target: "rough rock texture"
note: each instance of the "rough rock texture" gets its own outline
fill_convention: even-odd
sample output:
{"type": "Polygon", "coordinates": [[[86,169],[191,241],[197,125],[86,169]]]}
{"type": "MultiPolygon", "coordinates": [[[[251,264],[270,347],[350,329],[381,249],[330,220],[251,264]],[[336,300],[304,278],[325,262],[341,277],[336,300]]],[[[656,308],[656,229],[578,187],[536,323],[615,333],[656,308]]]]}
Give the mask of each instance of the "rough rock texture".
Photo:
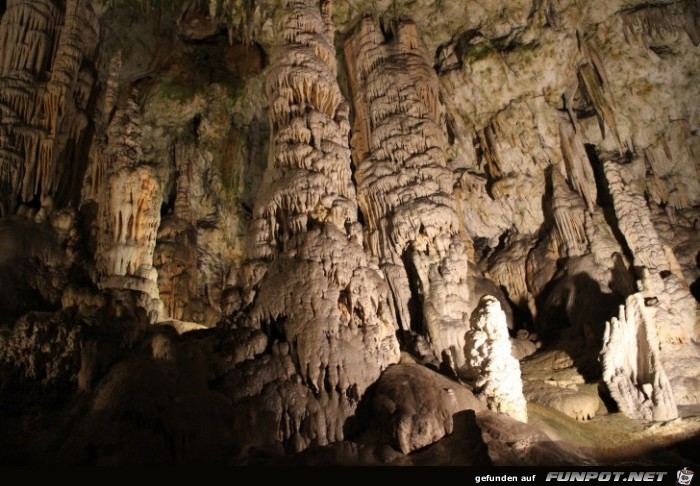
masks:
{"type": "Polygon", "coordinates": [[[522,422],[527,422],[527,412],[525,399],[523,395],[519,363],[512,355],[510,342],[508,336],[506,318],[497,299],[491,296],[484,296],[472,316],[472,328],[466,333],[465,346],[470,374],[476,378],[475,387],[478,394],[484,397],[489,409],[506,414],[522,422]]]}
{"type": "Polygon", "coordinates": [[[613,398],[623,412],[632,418],[661,421],[670,420],[678,417],[678,411],[672,390],[661,361],[658,336],[656,324],[648,314],[643,296],[638,292],[628,297],[624,307],[620,307],[620,315],[606,324],[606,331],[601,356],[603,371],[603,378],[613,398]]]}
{"type": "Polygon", "coordinates": [[[250,236],[250,257],[246,286],[254,295],[250,319],[253,327],[263,330],[283,358],[290,357],[295,369],[288,380],[270,384],[263,379],[253,396],[259,396],[269,408],[269,393],[280,393],[271,411],[281,416],[273,432],[298,451],[313,443],[323,445],[343,438],[342,425],[366,390],[388,365],[397,361],[399,350],[386,282],[364,253],[350,168],[348,106],[343,99],[335,77],[336,70],[332,28],[329,17],[330,4],[306,0],[291,0],[279,14],[280,30],[266,85],[270,97],[271,155],[254,212],[250,236]]]}
{"type": "Polygon", "coordinates": [[[422,42],[416,25],[407,21],[396,24],[390,38],[386,39],[375,20],[365,17],[344,46],[355,111],[353,150],[360,207],[365,219],[367,245],[373,256],[377,257],[391,287],[400,327],[405,331],[412,330],[427,335],[436,357],[459,369],[464,363],[464,333],[468,326],[467,249],[460,228],[456,202],[452,194],[452,176],[448,167],[446,154],[447,138],[441,123],[442,110],[437,76],[431,68],[432,58],[422,42]]]}
{"type": "Polygon", "coordinates": [[[366,414],[372,423],[367,434],[378,434],[383,442],[396,446],[405,454],[424,447],[437,441],[453,432],[455,415],[466,410],[482,411],[486,407],[463,385],[436,373],[419,364],[405,364],[401,363],[390,367],[380,378],[372,391],[365,400],[370,401],[361,405],[358,415],[366,414]]]}
{"type": "Polygon", "coordinates": [[[91,122],[89,114],[93,85],[95,81],[94,63],[97,53],[99,34],[98,20],[88,0],[72,0],[59,4],[46,0],[20,1],[9,1],[4,6],[0,23],[0,43],[3,47],[0,59],[0,187],[2,194],[0,202],[0,214],[12,214],[18,211],[22,204],[36,206],[37,201],[44,212],[51,211],[54,205],[76,200],[85,157],[85,133],[91,122]]]}
{"type": "Polygon", "coordinates": [[[386,1],[0,0],[0,443],[0,460],[12,463],[421,464],[453,465],[610,463],[683,464],[694,459],[700,398],[700,177],[700,14],[697,0],[648,3],[640,0],[386,1]],[[527,424],[483,408],[501,406],[524,419],[527,399],[527,424]],[[482,370],[470,374],[471,356],[482,370]]]}
{"type": "Polygon", "coordinates": [[[591,454],[580,450],[573,444],[563,441],[550,431],[526,424],[509,417],[489,411],[478,413],[476,420],[482,432],[482,437],[488,448],[488,453],[493,465],[506,466],[527,465],[531,466],[544,463],[552,465],[594,465],[598,463],[591,454]]]}
{"type": "Polygon", "coordinates": [[[690,293],[688,286],[682,282],[683,276],[673,252],[666,251],[651,220],[651,213],[639,188],[639,173],[644,168],[638,159],[625,167],[611,160],[605,162],[604,168],[620,229],[627,245],[634,255],[634,262],[641,272],[638,286],[644,298],[657,301],[651,312],[652,323],[657,329],[662,362],[667,371],[676,400],[682,404],[697,403],[700,381],[698,366],[700,362],[700,353],[696,345],[685,346],[679,349],[678,344],[694,342],[697,338],[695,330],[697,317],[697,303],[690,293]]]}
{"type": "Polygon", "coordinates": [[[586,384],[585,378],[576,368],[576,361],[566,352],[559,350],[544,351],[521,362],[521,371],[523,382],[523,393],[528,402],[541,404],[557,410],[577,420],[584,421],[592,419],[602,408],[601,400],[598,395],[598,388],[596,384],[586,384]]]}
{"type": "Polygon", "coordinates": [[[99,276],[98,285],[102,288],[115,288],[141,291],[156,302],[151,322],[158,322],[161,318],[159,295],[157,283],[158,275],[153,265],[153,258],[158,228],[160,224],[161,189],[153,168],[141,162],[141,119],[138,106],[132,99],[123,110],[117,110],[108,131],[109,139],[102,163],[103,183],[105,187],[100,192],[101,196],[97,221],[98,228],[96,256],[96,268],[99,276]]]}

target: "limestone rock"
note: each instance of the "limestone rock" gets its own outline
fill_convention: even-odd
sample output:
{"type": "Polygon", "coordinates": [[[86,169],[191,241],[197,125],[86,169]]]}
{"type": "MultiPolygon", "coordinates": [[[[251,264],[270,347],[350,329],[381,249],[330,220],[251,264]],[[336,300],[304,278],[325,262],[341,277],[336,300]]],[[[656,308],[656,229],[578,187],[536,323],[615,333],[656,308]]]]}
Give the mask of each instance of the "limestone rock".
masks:
{"type": "Polygon", "coordinates": [[[396,23],[392,38],[386,39],[373,19],[365,17],[345,44],[345,56],[348,61],[349,79],[355,110],[353,149],[360,207],[366,219],[365,239],[373,256],[377,257],[386,275],[393,294],[399,324],[404,331],[412,330],[425,333],[438,359],[447,359],[457,369],[464,364],[463,345],[468,315],[467,255],[460,228],[445,151],[447,139],[440,121],[442,109],[438,94],[439,86],[430,55],[423,44],[415,24],[407,22],[396,23]],[[412,285],[409,278],[417,279],[412,285]]]}
{"type": "Polygon", "coordinates": [[[532,403],[538,403],[555,409],[577,420],[584,421],[594,418],[601,408],[601,401],[599,397],[597,384],[586,384],[585,378],[577,369],[581,362],[564,351],[558,350],[545,350],[520,362],[523,382],[523,392],[528,401],[532,403]]]}
{"type": "Polygon", "coordinates": [[[656,322],[647,314],[644,298],[639,292],[628,298],[624,307],[620,307],[620,315],[607,323],[601,359],[603,366],[603,378],[612,396],[622,411],[633,418],[661,421],[670,420],[679,416],[672,389],[667,377],[661,360],[656,322]]]}
{"type": "Polygon", "coordinates": [[[365,255],[357,220],[357,207],[350,165],[348,106],[343,99],[335,77],[336,65],[332,29],[324,10],[327,6],[312,0],[291,0],[277,15],[281,27],[268,74],[267,89],[270,100],[270,121],[272,129],[272,151],[255,208],[250,235],[250,267],[264,269],[246,284],[254,295],[251,314],[251,324],[265,333],[283,358],[294,363],[294,373],[267,380],[259,375],[256,389],[245,395],[253,403],[263,402],[265,413],[257,417],[268,437],[279,438],[295,451],[303,450],[312,443],[323,445],[343,438],[342,422],[349,416],[365,391],[388,365],[399,360],[399,352],[387,284],[365,255]]]}
{"type": "Polygon", "coordinates": [[[489,456],[493,464],[506,466],[524,465],[531,466],[545,464],[575,465],[579,466],[582,464],[593,465],[597,464],[597,460],[590,454],[575,445],[559,439],[555,434],[532,425],[520,422],[510,417],[490,411],[485,411],[477,414],[476,421],[481,430],[483,439],[487,446],[489,456]]]}
{"type": "Polygon", "coordinates": [[[527,412],[525,399],[522,392],[522,383],[518,361],[512,356],[510,346],[505,315],[501,309],[497,300],[491,296],[484,296],[481,301],[479,306],[472,316],[472,328],[467,332],[465,348],[468,356],[468,363],[470,374],[476,378],[475,389],[477,393],[485,398],[489,409],[506,414],[522,422],[527,422],[527,412]]]}
{"type": "Polygon", "coordinates": [[[47,0],[9,1],[0,21],[0,43],[4,47],[0,59],[0,184],[1,189],[0,214],[14,214],[20,204],[29,204],[36,198],[53,198],[61,206],[74,199],[80,188],[81,159],[85,156],[80,146],[90,122],[88,111],[95,80],[93,66],[96,58],[99,39],[99,23],[90,2],[83,0],[71,0],[59,5],[47,0]]]}
{"type": "Polygon", "coordinates": [[[80,323],[74,322],[66,315],[33,312],[25,315],[10,329],[4,329],[0,335],[0,362],[5,367],[18,368],[26,379],[53,386],[70,384],[76,380],[80,366],[81,345],[84,328],[80,323]]]}
{"type": "Polygon", "coordinates": [[[652,318],[656,325],[661,351],[660,359],[667,371],[671,386],[680,403],[696,403],[700,398],[700,378],[695,368],[700,361],[700,351],[696,345],[685,346],[682,352],[685,359],[679,360],[676,343],[689,343],[695,338],[696,304],[689,290],[672,271],[672,262],[675,263],[675,256],[669,259],[651,219],[651,213],[640,189],[640,173],[644,170],[641,160],[635,159],[631,164],[624,165],[610,159],[604,163],[605,173],[621,231],[629,248],[633,251],[635,264],[640,270],[638,287],[646,299],[655,299],[658,305],[650,307],[652,318]]]}
{"type": "Polygon", "coordinates": [[[153,265],[153,257],[160,218],[160,209],[162,197],[160,184],[152,167],[141,162],[140,136],[141,132],[141,118],[138,105],[130,99],[125,108],[116,113],[110,125],[109,140],[103,159],[98,161],[104,167],[103,188],[100,192],[101,198],[99,203],[96,266],[99,275],[98,285],[102,288],[128,289],[142,292],[154,302],[149,307],[151,323],[162,319],[162,305],[160,301],[157,283],[157,272],[153,265]]]}
{"type": "Polygon", "coordinates": [[[700,401],[700,266],[700,82],[700,17],[696,0],[650,3],[642,0],[538,1],[204,0],[0,0],[0,445],[4,462],[92,464],[155,463],[471,465],[573,464],[604,463],[681,463],[692,455],[695,407],[700,401]]]}
{"type": "Polygon", "coordinates": [[[417,364],[398,364],[388,368],[378,380],[374,389],[368,397],[370,404],[363,404],[367,409],[360,408],[359,414],[367,414],[372,425],[368,426],[370,433],[377,427],[382,440],[396,447],[405,454],[432,444],[453,431],[453,417],[459,412],[467,410],[481,411],[486,407],[464,386],[417,364]]]}

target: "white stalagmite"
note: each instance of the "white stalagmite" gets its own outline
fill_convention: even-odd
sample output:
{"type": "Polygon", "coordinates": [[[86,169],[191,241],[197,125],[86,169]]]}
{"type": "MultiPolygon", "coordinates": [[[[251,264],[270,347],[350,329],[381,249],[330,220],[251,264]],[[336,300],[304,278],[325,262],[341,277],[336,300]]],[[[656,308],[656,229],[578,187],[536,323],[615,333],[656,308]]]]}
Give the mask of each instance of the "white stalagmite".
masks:
{"type": "Polygon", "coordinates": [[[669,259],[653,223],[650,211],[640,187],[641,181],[640,174],[644,174],[644,165],[640,159],[636,159],[626,165],[610,159],[604,162],[604,170],[620,230],[628,247],[633,253],[635,265],[640,272],[637,287],[644,297],[657,303],[647,310],[656,324],[661,353],[661,357],[677,403],[683,405],[700,403],[700,351],[695,343],[696,303],[687,286],[673,273],[674,267],[669,259]]]}
{"type": "Polygon", "coordinates": [[[345,44],[345,56],[355,111],[353,147],[359,203],[366,222],[365,230],[367,245],[386,273],[393,295],[399,322],[403,330],[420,330],[426,333],[436,357],[458,368],[464,364],[464,334],[468,327],[467,251],[456,208],[451,171],[447,166],[447,137],[441,122],[442,108],[439,96],[439,82],[433,67],[433,58],[423,44],[417,26],[410,22],[396,23],[392,39],[386,39],[374,20],[366,17],[345,44]],[[413,289],[409,281],[414,277],[417,283],[413,289]]]}
{"type": "Polygon", "coordinates": [[[471,317],[471,327],[466,336],[466,350],[470,374],[476,378],[475,391],[486,399],[489,409],[506,414],[522,422],[528,422],[527,405],[523,394],[520,367],[519,362],[512,356],[506,318],[498,300],[494,297],[487,295],[482,298],[479,305],[471,317]]]}
{"type": "Polygon", "coordinates": [[[607,322],[601,356],[603,379],[620,410],[628,416],[635,419],[662,421],[678,418],[678,412],[673,393],[661,360],[656,324],[647,310],[642,293],[635,293],[627,298],[625,305],[620,307],[619,316],[607,322]]]}

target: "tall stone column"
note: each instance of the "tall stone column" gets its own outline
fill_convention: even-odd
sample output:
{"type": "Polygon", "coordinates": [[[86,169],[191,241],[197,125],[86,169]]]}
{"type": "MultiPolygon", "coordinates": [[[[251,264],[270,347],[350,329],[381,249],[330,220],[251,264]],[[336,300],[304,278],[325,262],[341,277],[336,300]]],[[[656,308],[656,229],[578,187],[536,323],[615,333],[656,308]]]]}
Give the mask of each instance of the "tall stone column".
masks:
{"type": "Polygon", "coordinates": [[[329,2],[319,3],[315,0],[287,0],[276,16],[277,43],[272,53],[267,84],[270,106],[269,113],[272,137],[270,155],[251,223],[246,285],[252,304],[250,326],[263,330],[278,354],[289,356],[295,365],[291,388],[277,382],[281,404],[274,411],[285,424],[279,434],[285,441],[292,440],[294,449],[301,449],[313,441],[321,444],[342,439],[345,419],[352,413],[361,396],[387,366],[398,361],[399,349],[387,286],[376,266],[372,265],[363,248],[348,144],[349,110],[336,81],[336,62],[329,2]],[[306,399],[306,418],[290,419],[291,409],[300,407],[302,394],[306,399]]]}
{"type": "Polygon", "coordinates": [[[423,44],[415,24],[406,21],[395,25],[392,38],[387,39],[372,19],[365,18],[345,44],[345,55],[355,110],[353,145],[359,205],[366,221],[367,245],[388,277],[401,327],[427,335],[436,356],[459,369],[464,363],[464,335],[469,327],[466,247],[462,238],[453,190],[452,174],[447,165],[445,150],[447,138],[440,121],[442,109],[439,97],[439,82],[433,67],[432,57],[423,44]]]}

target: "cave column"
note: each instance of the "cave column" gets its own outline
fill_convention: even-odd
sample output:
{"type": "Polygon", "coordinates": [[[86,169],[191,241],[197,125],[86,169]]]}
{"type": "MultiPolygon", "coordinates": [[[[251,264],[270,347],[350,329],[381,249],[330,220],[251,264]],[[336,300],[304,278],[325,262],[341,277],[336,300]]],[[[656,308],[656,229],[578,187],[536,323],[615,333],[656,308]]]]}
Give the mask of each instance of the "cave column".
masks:
{"type": "Polygon", "coordinates": [[[365,18],[345,44],[345,56],[355,111],[353,146],[359,204],[366,223],[365,232],[368,248],[379,260],[391,287],[397,315],[403,331],[415,331],[426,335],[437,358],[456,368],[464,365],[464,336],[468,326],[467,249],[461,236],[452,179],[445,152],[447,137],[441,122],[442,108],[439,98],[439,83],[430,54],[423,44],[416,24],[404,21],[393,26],[393,38],[387,40],[373,19],[365,18]]]}

